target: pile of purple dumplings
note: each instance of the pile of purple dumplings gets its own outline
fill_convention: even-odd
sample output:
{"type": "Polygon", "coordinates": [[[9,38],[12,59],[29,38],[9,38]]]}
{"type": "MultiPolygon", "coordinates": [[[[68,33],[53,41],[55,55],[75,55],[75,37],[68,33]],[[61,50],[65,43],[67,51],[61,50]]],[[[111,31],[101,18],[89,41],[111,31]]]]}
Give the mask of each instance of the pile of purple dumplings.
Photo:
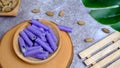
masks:
{"type": "MultiPolygon", "coordinates": [[[[30,57],[43,60],[48,58],[50,53],[51,54],[52,54],[57,50],[58,46],[57,48],[58,42],[58,40],[53,30],[49,27],[45,25],[38,21],[39,20],[32,19],[30,22],[31,26],[28,26],[27,28],[20,32],[20,37],[18,39],[20,49],[22,53],[25,57],[30,57]]],[[[61,30],[68,32],[72,32],[72,28],[67,27],[58,25],[58,28],[61,30]]]]}
{"type": "Polygon", "coordinates": [[[31,20],[30,24],[32,25],[27,27],[27,28],[20,32],[20,36],[18,40],[20,45],[20,49],[24,56],[27,57],[31,57],[43,60],[47,58],[48,58],[49,54],[53,54],[56,50],[57,48],[57,44],[58,40],[53,30],[49,27],[45,25],[34,19],[32,20],[31,20]]]}

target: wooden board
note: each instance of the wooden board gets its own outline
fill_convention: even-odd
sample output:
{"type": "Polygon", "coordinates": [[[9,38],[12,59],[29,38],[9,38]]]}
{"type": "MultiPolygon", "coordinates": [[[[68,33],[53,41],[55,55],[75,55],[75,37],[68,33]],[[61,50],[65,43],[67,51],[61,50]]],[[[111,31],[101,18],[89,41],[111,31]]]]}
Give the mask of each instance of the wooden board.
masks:
{"type": "Polygon", "coordinates": [[[120,49],[116,51],[105,58],[91,67],[92,68],[102,68],[106,65],[114,60],[120,56],[120,49]]]}
{"type": "Polygon", "coordinates": [[[97,53],[91,57],[85,60],[84,63],[87,65],[89,65],[93,63],[97,63],[95,62],[100,59],[106,55],[110,53],[114,50],[118,49],[119,46],[120,48],[120,40],[116,42],[117,43],[112,44],[104,49],[97,53]]]}
{"type": "Polygon", "coordinates": [[[84,57],[88,58],[84,60],[84,63],[91,68],[103,68],[108,66],[108,68],[116,68],[120,67],[120,59],[117,61],[115,61],[116,59],[120,57],[120,33],[118,32],[114,32],[114,33],[101,40],[95,44],[91,46],[85,50],[83,50],[83,51],[79,53],[79,56],[82,58],[86,58],[84,57]],[[113,62],[114,60],[115,62],[109,66],[107,65],[113,62]]]}
{"type": "Polygon", "coordinates": [[[107,67],[108,68],[120,68],[120,59],[116,61],[107,67]]]}
{"type": "Polygon", "coordinates": [[[72,61],[73,55],[73,48],[72,43],[70,37],[66,32],[60,31],[61,36],[62,35],[61,39],[63,40],[61,46],[62,44],[62,46],[58,54],[50,61],[46,63],[42,64],[40,64],[32,65],[21,60],[17,57],[13,49],[12,45],[12,41],[14,34],[19,27],[23,25],[24,24],[20,24],[18,25],[11,30],[6,33],[2,39],[0,45],[0,62],[2,67],[5,68],[69,68],[70,65],[72,61]]]}
{"type": "Polygon", "coordinates": [[[91,55],[91,54],[95,52],[106,45],[115,40],[116,42],[116,38],[117,40],[120,36],[120,33],[118,32],[116,32],[114,33],[100,41],[90,47],[83,51],[79,53],[79,56],[82,58],[88,57],[88,59],[91,55]]]}

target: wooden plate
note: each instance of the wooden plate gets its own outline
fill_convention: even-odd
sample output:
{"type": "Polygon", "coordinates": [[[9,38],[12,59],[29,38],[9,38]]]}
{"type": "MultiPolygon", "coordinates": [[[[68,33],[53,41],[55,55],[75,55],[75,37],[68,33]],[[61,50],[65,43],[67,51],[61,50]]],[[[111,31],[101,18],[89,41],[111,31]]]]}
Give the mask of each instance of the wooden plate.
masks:
{"type": "Polygon", "coordinates": [[[5,68],[69,68],[70,65],[72,61],[73,55],[73,48],[72,43],[70,37],[66,32],[60,31],[61,37],[62,42],[60,51],[58,53],[53,59],[48,62],[43,64],[39,64],[33,65],[25,62],[18,58],[15,53],[12,46],[13,42],[12,44],[13,37],[17,29],[21,26],[23,26],[23,23],[19,24],[12,29],[7,32],[3,37],[0,44],[0,62],[2,67],[5,68]]]}
{"type": "Polygon", "coordinates": [[[18,57],[24,61],[25,61],[32,64],[44,63],[47,62],[57,55],[57,54],[59,51],[61,47],[61,37],[60,32],[57,26],[54,24],[46,20],[40,20],[40,22],[41,22],[51,28],[52,28],[56,35],[58,40],[57,47],[59,48],[52,54],[50,54],[48,58],[44,60],[37,59],[29,57],[24,57],[24,56],[21,52],[19,46],[18,40],[19,36],[19,33],[25,29],[26,27],[30,25],[29,22],[30,21],[24,21],[23,24],[24,22],[23,26],[20,27],[15,33],[13,40],[13,47],[15,52],[18,57]]]}
{"type": "Polygon", "coordinates": [[[17,16],[17,15],[21,1],[22,0],[18,0],[18,2],[16,6],[12,11],[8,12],[0,12],[0,16],[17,16]]]}

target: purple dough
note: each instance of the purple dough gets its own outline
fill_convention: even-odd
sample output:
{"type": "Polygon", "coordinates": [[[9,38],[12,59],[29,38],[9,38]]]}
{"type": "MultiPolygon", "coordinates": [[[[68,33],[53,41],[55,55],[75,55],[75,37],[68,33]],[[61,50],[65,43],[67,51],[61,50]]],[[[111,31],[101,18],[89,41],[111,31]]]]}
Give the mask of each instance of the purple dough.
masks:
{"type": "Polygon", "coordinates": [[[49,53],[47,52],[40,52],[42,53],[32,56],[35,58],[43,60],[47,58],[48,58],[49,53]]]}
{"type": "Polygon", "coordinates": [[[18,40],[21,52],[24,53],[26,50],[26,45],[22,37],[19,37],[18,40]]]}
{"type": "Polygon", "coordinates": [[[30,47],[34,45],[33,44],[32,42],[28,37],[24,31],[20,32],[20,35],[24,40],[30,47]]]}
{"type": "Polygon", "coordinates": [[[43,34],[41,38],[42,41],[46,42],[47,40],[44,34],[43,34]]]}
{"type": "Polygon", "coordinates": [[[31,29],[31,31],[34,30],[33,32],[40,38],[41,38],[42,41],[46,42],[47,41],[45,37],[45,33],[42,33],[42,32],[38,30],[39,29],[32,26],[28,29],[31,29]],[[35,30],[36,30],[36,31],[35,32],[35,30]]]}
{"type": "Polygon", "coordinates": [[[24,31],[32,41],[36,39],[37,37],[31,32],[26,29],[24,31]]]}
{"type": "Polygon", "coordinates": [[[28,51],[39,49],[42,50],[44,49],[40,46],[35,46],[33,47],[29,47],[25,49],[28,51]]]}
{"type": "Polygon", "coordinates": [[[42,39],[37,38],[36,41],[36,42],[42,46],[45,50],[51,53],[53,53],[53,51],[49,46],[48,47],[46,43],[41,40],[42,39]]]}
{"type": "Polygon", "coordinates": [[[58,28],[63,31],[65,31],[71,33],[72,32],[72,28],[60,25],[58,25],[58,28]]]}
{"type": "Polygon", "coordinates": [[[31,26],[35,28],[38,30],[43,33],[45,33],[45,30],[42,28],[40,28],[34,25],[31,26]]]}
{"type": "Polygon", "coordinates": [[[43,40],[41,41],[46,41],[46,39],[45,39],[43,34],[38,30],[31,26],[28,26],[27,29],[36,35],[40,38],[43,40]]]}
{"type": "Polygon", "coordinates": [[[38,37],[42,39],[42,41],[46,41],[45,34],[46,33],[43,33],[37,29],[32,26],[27,28],[30,30],[32,31],[30,32],[32,32],[38,36],[38,37]]]}
{"type": "Polygon", "coordinates": [[[44,28],[41,32],[40,28],[39,28],[34,25],[32,25],[33,29],[34,27],[35,29],[40,31],[41,33],[41,37],[40,38],[44,41],[46,42],[47,41],[45,37],[45,33],[44,28]]]}
{"type": "Polygon", "coordinates": [[[25,57],[31,57],[44,51],[40,49],[34,49],[30,51],[26,51],[24,54],[25,57]]]}
{"type": "Polygon", "coordinates": [[[49,43],[46,42],[46,45],[49,46],[50,46],[49,43]]]}
{"type": "Polygon", "coordinates": [[[39,28],[40,31],[44,33],[45,33],[45,30],[43,28],[39,28]]]}
{"type": "Polygon", "coordinates": [[[41,38],[41,34],[43,34],[38,30],[31,26],[28,26],[27,29],[36,35],[41,38]]]}
{"type": "Polygon", "coordinates": [[[46,32],[46,37],[50,45],[54,52],[57,48],[56,43],[54,41],[50,34],[51,33],[46,32]]]}
{"type": "Polygon", "coordinates": [[[48,27],[40,22],[34,19],[32,19],[30,23],[42,28],[45,28],[43,29],[48,30],[48,27]]]}
{"type": "Polygon", "coordinates": [[[35,41],[34,46],[42,46],[36,42],[35,41]]]}
{"type": "Polygon", "coordinates": [[[58,40],[54,32],[50,27],[49,30],[48,30],[52,37],[55,42],[57,43],[58,40]]]}

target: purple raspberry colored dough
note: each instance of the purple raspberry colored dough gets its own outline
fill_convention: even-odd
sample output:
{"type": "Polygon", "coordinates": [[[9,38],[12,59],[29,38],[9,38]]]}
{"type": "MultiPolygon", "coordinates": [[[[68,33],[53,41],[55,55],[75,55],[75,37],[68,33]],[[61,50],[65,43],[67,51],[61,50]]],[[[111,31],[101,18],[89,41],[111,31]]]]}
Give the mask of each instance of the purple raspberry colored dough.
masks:
{"type": "MultiPolygon", "coordinates": [[[[38,21],[39,20],[32,19],[30,23],[31,23],[31,26],[29,26],[21,32],[20,31],[20,36],[18,40],[19,42],[21,51],[25,57],[31,57],[43,60],[48,58],[49,54],[50,52],[50,54],[54,53],[57,49],[57,44],[58,40],[56,36],[54,31],[49,27],[38,21]]],[[[72,28],[67,27],[58,25],[58,28],[61,30],[63,30],[67,32],[72,32],[72,28]]]]}
{"type": "Polygon", "coordinates": [[[34,46],[42,46],[36,42],[34,42],[34,46]]]}
{"type": "Polygon", "coordinates": [[[55,42],[57,43],[58,40],[53,30],[51,28],[48,30],[52,37],[55,42]]]}
{"type": "Polygon", "coordinates": [[[43,60],[47,58],[48,58],[49,53],[47,52],[42,52],[39,54],[37,54],[33,57],[36,58],[43,60]]]}
{"type": "Polygon", "coordinates": [[[44,49],[40,46],[35,46],[33,47],[29,47],[25,49],[28,51],[39,49],[42,50],[44,49]]]}
{"type": "Polygon", "coordinates": [[[54,41],[50,34],[50,33],[47,32],[46,35],[46,37],[50,45],[54,52],[57,48],[56,43],[54,41]]]}
{"type": "Polygon", "coordinates": [[[24,54],[25,57],[31,57],[44,51],[40,49],[34,49],[30,51],[26,51],[24,54]]]}
{"type": "Polygon", "coordinates": [[[26,45],[22,37],[19,37],[18,40],[21,52],[24,53],[26,50],[26,45]]]}
{"type": "Polygon", "coordinates": [[[35,40],[37,37],[31,32],[26,29],[24,31],[28,36],[31,40],[35,40]]]}
{"type": "Polygon", "coordinates": [[[30,47],[34,45],[33,44],[32,42],[28,37],[24,31],[20,32],[20,35],[24,40],[30,47]]]}
{"type": "Polygon", "coordinates": [[[72,32],[72,28],[60,25],[58,25],[58,28],[63,31],[65,31],[71,33],[72,32]]]}
{"type": "Polygon", "coordinates": [[[43,29],[48,30],[48,27],[40,22],[34,19],[32,19],[30,23],[42,28],[45,28],[43,29]]]}
{"type": "Polygon", "coordinates": [[[33,24],[32,27],[33,27],[39,30],[40,32],[45,33],[45,30],[43,28],[37,27],[37,26],[33,24]]]}
{"type": "Polygon", "coordinates": [[[41,45],[44,49],[51,53],[53,53],[53,50],[48,46],[47,45],[47,44],[40,39],[38,39],[40,38],[36,39],[36,42],[41,45]]]}
{"type": "Polygon", "coordinates": [[[31,26],[27,27],[27,29],[36,35],[40,38],[43,40],[41,41],[47,41],[45,40],[47,39],[43,38],[43,34],[38,30],[31,26]]]}

